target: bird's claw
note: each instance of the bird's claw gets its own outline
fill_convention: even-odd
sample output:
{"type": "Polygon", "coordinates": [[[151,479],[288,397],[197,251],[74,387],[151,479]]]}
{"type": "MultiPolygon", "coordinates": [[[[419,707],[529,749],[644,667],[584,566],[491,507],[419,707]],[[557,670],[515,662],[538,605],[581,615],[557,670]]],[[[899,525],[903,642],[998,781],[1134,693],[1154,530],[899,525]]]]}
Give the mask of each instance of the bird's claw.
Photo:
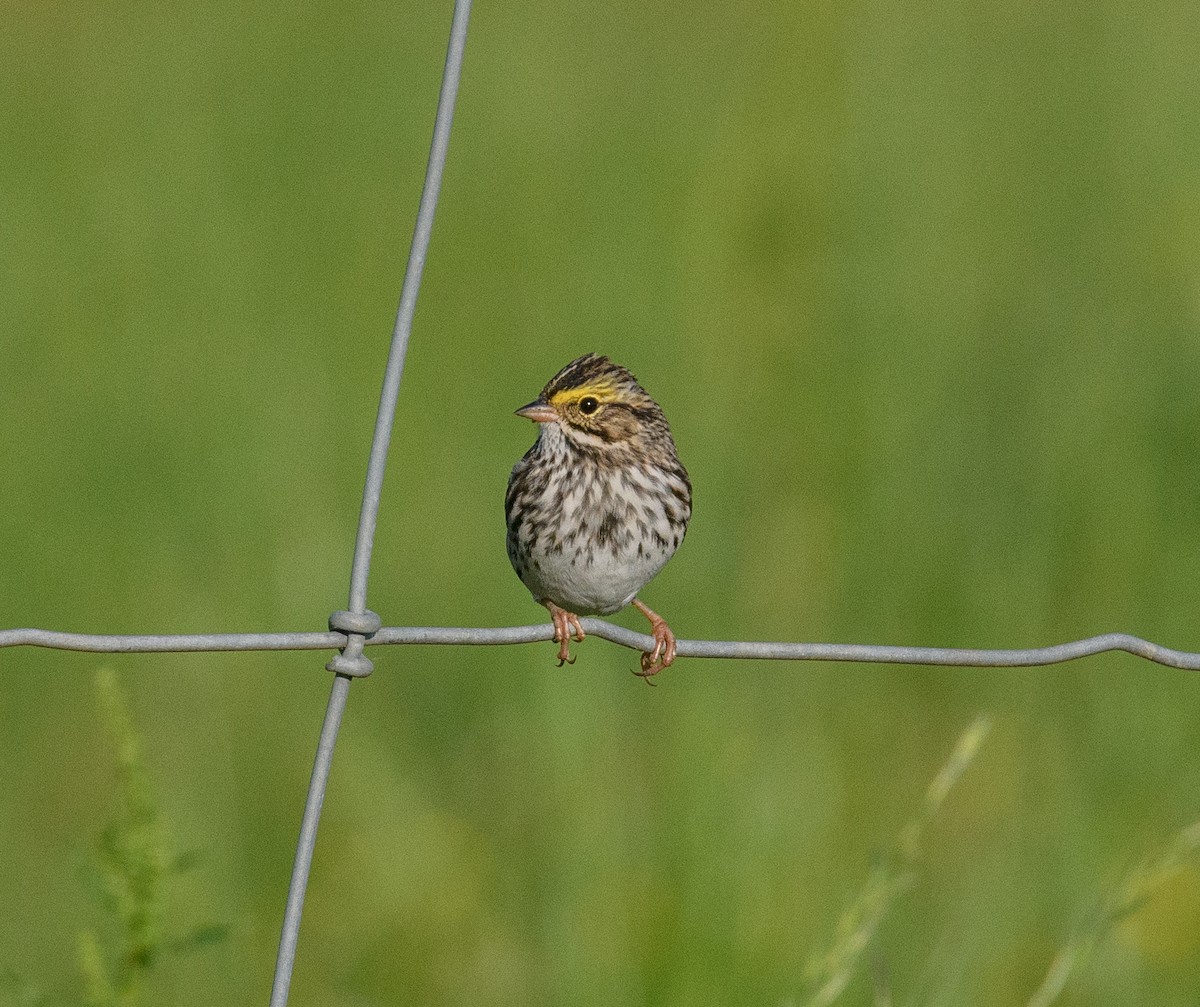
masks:
{"type": "Polygon", "coordinates": [[[569,650],[569,643],[572,637],[578,642],[582,642],[586,635],[583,629],[578,616],[572,613],[546,602],[546,604],[551,614],[554,628],[554,641],[559,643],[558,662],[558,667],[568,664],[574,665],[575,661],[569,650]]]}
{"type": "Polygon", "coordinates": [[[655,614],[651,618],[651,627],[655,645],[651,651],[642,654],[640,660],[641,670],[633,673],[646,680],[647,684],[653,685],[652,677],[673,663],[676,656],[676,639],[665,621],[655,614]]]}

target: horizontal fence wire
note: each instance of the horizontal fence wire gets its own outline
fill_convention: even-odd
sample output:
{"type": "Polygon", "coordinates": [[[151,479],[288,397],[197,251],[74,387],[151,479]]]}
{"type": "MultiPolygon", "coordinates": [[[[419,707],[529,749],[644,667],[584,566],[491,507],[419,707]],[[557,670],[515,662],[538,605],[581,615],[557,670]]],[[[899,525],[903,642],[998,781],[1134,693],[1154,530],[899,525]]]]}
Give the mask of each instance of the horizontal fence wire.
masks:
{"type": "MultiPolygon", "coordinates": [[[[1026,667],[1058,664],[1107,652],[1124,652],[1158,664],[1184,670],[1200,670],[1200,654],[1175,650],[1130,634],[1111,633],[1055,645],[1022,649],[985,649],[855,644],[678,639],[677,656],[694,658],[848,662],[976,667],[1026,667]]],[[[0,630],[0,648],[22,646],[105,653],[157,653],[341,649],[347,644],[348,635],[337,632],[164,635],[107,635],[79,634],[33,629],[0,630]]],[[[553,625],[545,623],[510,627],[383,627],[363,640],[363,645],[444,645],[493,646],[543,642],[553,639],[553,625]]],[[[586,634],[644,653],[654,648],[654,638],[592,617],[580,619],[586,634]]]]}

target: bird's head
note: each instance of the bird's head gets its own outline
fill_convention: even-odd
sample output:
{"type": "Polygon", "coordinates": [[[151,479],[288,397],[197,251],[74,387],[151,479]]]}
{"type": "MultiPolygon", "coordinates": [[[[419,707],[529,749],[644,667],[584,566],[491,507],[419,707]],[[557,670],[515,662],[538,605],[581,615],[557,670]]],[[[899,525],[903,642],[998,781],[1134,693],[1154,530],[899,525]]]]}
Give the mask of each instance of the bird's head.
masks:
{"type": "Polygon", "coordinates": [[[578,447],[602,450],[620,445],[636,446],[669,432],[662,410],[640,385],[632,373],[603,356],[589,353],[574,360],[559,371],[546,385],[537,399],[517,410],[516,414],[540,424],[556,425],[569,442],[578,447]]]}

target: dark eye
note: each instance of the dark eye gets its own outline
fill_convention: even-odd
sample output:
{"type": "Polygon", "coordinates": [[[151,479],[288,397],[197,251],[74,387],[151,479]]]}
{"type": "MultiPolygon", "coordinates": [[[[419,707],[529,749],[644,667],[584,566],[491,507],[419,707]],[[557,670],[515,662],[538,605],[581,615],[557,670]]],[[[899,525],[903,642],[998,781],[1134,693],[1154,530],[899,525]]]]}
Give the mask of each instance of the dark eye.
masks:
{"type": "Polygon", "coordinates": [[[579,403],[579,409],[583,414],[588,415],[595,413],[599,406],[598,400],[593,397],[589,396],[581,399],[579,403]]]}

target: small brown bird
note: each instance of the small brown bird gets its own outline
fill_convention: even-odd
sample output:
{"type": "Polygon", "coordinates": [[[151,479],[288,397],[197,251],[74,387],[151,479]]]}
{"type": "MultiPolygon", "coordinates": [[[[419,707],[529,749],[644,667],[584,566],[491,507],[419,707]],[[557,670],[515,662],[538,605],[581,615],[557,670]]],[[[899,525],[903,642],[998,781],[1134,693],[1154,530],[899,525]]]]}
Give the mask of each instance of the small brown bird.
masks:
{"type": "Polygon", "coordinates": [[[662,410],[629,371],[591,352],[569,363],[550,380],[537,399],[515,412],[539,424],[537,441],[512,470],[505,499],[508,556],[519,577],[552,616],[560,662],[574,663],[569,651],[569,638],[585,639],[579,615],[609,615],[632,603],[649,619],[656,646],[642,656],[640,675],[648,679],[674,662],[677,641],[665,621],[636,597],[641,588],[662,569],[683,540],[691,514],[691,485],[662,410]]]}

